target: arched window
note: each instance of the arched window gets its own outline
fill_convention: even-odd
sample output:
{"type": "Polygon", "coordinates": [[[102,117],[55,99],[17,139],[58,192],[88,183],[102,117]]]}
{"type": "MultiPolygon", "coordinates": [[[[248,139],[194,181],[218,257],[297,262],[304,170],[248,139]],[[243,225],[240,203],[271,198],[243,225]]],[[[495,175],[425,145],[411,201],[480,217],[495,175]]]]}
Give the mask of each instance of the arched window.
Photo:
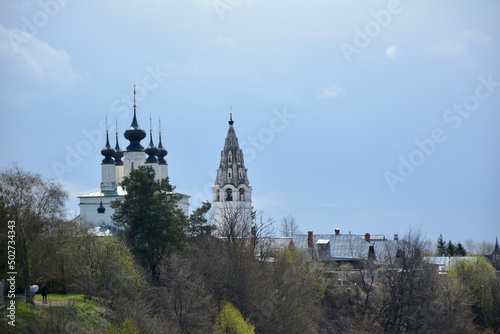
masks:
{"type": "Polygon", "coordinates": [[[239,178],[243,178],[243,175],[241,167],[239,170],[239,178]]]}
{"type": "Polygon", "coordinates": [[[226,189],[226,201],[231,201],[233,200],[232,193],[232,189],[226,189]]]}
{"type": "Polygon", "coordinates": [[[240,201],[244,201],[245,199],[245,190],[241,188],[240,190],[239,188],[239,199],[240,201]]]}
{"type": "Polygon", "coordinates": [[[231,169],[228,169],[227,176],[229,179],[232,177],[231,169]]]}

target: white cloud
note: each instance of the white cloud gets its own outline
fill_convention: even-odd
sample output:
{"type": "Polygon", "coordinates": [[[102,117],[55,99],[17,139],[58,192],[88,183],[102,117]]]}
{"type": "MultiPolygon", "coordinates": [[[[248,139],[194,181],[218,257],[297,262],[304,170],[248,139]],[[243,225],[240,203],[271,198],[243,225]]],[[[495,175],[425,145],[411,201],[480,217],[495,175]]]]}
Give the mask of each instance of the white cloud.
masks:
{"type": "Polygon", "coordinates": [[[400,52],[399,52],[400,50],[398,46],[396,45],[392,45],[385,50],[385,54],[386,58],[390,59],[394,59],[395,57],[399,56],[400,52]]]}
{"type": "Polygon", "coordinates": [[[8,29],[0,24],[0,60],[4,65],[4,69],[11,78],[16,78],[10,83],[19,85],[19,88],[24,89],[35,86],[43,85],[44,88],[50,88],[65,91],[72,87],[74,84],[84,77],[72,68],[69,54],[63,50],[56,49],[49,44],[41,40],[36,37],[16,28],[8,29]]]}
{"type": "Polygon", "coordinates": [[[345,95],[345,90],[332,83],[321,89],[317,96],[318,99],[326,99],[339,97],[345,95]]]}
{"type": "Polygon", "coordinates": [[[491,39],[489,36],[480,31],[464,31],[454,36],[441,40],[432,47],[431,52],[438,55],[455,58],[457,57],[465,59],[468,61],[472,61],[471,56],[471,52],[478,46],[489,46],[492,44],[491,39]]]}

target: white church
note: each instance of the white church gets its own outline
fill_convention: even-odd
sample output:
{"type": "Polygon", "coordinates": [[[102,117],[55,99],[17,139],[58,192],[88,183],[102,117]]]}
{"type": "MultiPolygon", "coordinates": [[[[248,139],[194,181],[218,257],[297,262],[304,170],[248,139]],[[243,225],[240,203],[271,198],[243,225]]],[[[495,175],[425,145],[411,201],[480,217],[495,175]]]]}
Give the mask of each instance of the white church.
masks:
{"type": "MultiPolygon", "coordinates": [[[[117,132],[114,149],[110,144],[108,131],[106,131],[106,143],[101,153],[104,158],[101,164],[101,179],[100,190],[93,192],[79,195],[80,216],[79,221],[95,225],[99,234],[106,235],[113,229],[112,217],[115,210],[110,206],[112,202],[118,199],[123,199],[125,192],[120,185],[124,178],[128,176],[133,169],[143,165],[150,166],[155,170],[156,180],[168,177],[168,165],[165,159],[168,152],[163,146],[161,132],[158,133],[158,146],[154,145],[153,134],[151,128],[149,145],[145,148],[141,145],[141,141],[146,138],[146,133],[139,125],[137,119],[137,107],[135,97],[136,93],[134,88],[133,118],[131,125],[124,133],[124,138],[130,142],[124,151],[120,147],[117,132]]],[[[239,146],[231,114],[229,122],[229,127],[222,152],[213,191],[212,206],[214,223],[218,225],[224,221],[224,216],[229,209],[237,208],[240,213],[240,220],[247,222],[251,221],[251,193],[252,189],[247,176],[247,170],[244,164],[243,153],[239,146]]],[[[189,195],[181,194],[181,198],[177,205],[189,216],[189,195]]]]}

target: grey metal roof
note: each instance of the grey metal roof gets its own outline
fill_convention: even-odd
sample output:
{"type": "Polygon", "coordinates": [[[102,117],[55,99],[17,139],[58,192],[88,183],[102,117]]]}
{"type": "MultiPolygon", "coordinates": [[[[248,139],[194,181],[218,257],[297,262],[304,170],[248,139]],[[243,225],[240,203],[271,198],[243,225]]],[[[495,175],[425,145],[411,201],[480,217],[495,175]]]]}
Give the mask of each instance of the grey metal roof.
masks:
{"type": "MultiPolygon", "coordinates": [[[[353,234],[313,234],[313,255],[317,258],[324,260],[337,261],[355,261],[368,259],[370,245],[374,248],[376,261],[381,262],[385,262],[389,257],[394,258],[396,253],[397,247],[396,241],[386,239],[382,236],[377,236],[377,238],[369,243],[361,236],[353,234]]],[[[297,234],[292,237],[295,247],[308,250],[308,234],[297,234]]]]}

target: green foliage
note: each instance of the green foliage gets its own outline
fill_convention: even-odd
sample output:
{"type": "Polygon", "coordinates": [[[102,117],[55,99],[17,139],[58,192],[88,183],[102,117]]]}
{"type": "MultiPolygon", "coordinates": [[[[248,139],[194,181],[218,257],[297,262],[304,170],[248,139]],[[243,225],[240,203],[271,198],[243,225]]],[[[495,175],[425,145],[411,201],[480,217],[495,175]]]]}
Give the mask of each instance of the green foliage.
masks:
{"type": "Polygon", "coordinates": [[[89,237],[86,242],[81,244],[78,250],[78,255],[75,259],[78,270],[76,277],[76,283],[80,290],[84,292],[86,298],[101,297],[111,299],[124,295],[130,297],[136,295],[141,288],[145,285],[145,281],[138,271],[134,264],[133,258],[127,246],[121,240],[116,237],[107,237],[103,238],[89,237]]]}
{"type": "Polygon", "coordinates": [[[455,256],[455,254],[456,246],[449,240],[447,244],[446,245],[446,256],[451,256],[449,257],[455,256]]]}
{"type": "Polygon", "coordinates": [[[201,207],[197,208],[189,217],[189,224],[186,229],[186,233],[188,237],[194,237],[211,232],[215,227],[211,225],[207,225],[208,222],[207,215],[211,208],[211,203],[207,201],[202,203],[201,207]]]}
{"type": "Polygon", "coordinates": [[[113,324],[108,325],[105,330],[105,334],[140,334],[141,332],[140,328],[137,325],[133,319],[127,316],[119,326],[117,326],[113,324]]]}
{"type": "Polygon", "coordinates": [[[482,328],[500,328],[500,288],[495,269],[483,256],[477,258],[477,263],[469,260],[458,261],[451,266],[448,272],[449,275],[458,279],[461,284],[465,286],[472,298],[472,307],[474,315],[474,320],[475,324],[482,328]]]}
{"type": "Polygon", "coordinates": [[[456,245],[450,240],[446,243],[443,239],[442,235],[440,234],[436,244],[436,256],[446,256],[450,257],[457,256],[466,256],[467,253],[465,249],[461,243],[459,241],[456,245]]]}
{"type": "Polygon", "coordinates": [[[467,254],[466,250],[460,242],[457,243],[454,254],[456,256],[466,256],[467,254]]]}
{"type": "Polygon", "coordinates": [[[215,326],[215,332],[221,334],[225,333],[232,334],[251,334],[255,333],[255,328],[249,321],[245,320],[241,313],[232,303],[228,302],[224,302],[223,306],[220,313],[216,319],[215,326]]]}
{"type": "Polygon", "coordinates": [[[125,177],[121,185],[127,193],[122,202],[118,200],[111,205],[115,212],[112,218],[117,226],[124,229],[124,237],[132,252],[136,256],[149,272],[155,282],[158,278],[158,265],[162,258],[172,249],[180,249],[184,244],[184,230],[187,224],[187,218],[177,204],[181,196],[173,192],[175,188],[170,184],[168,178],[155,181],[155,172],[151,166],[140,166],[129,173],[129,177],[125,177]]]}
{"type": "Polygon", "coordinates": [[[436,252],[436,256],[445,256],[446,252],[446,244],[443,239],[443,237],[440,233],[438,240],[437,241],[436,252]]]}
{"type": "MultiPolygon", "coordinates": [[[[0,239],[4,248],[7,243],[7,225],[10,220],[15,221],[15,240],[16,250],[16,266],[21,274],[24,288],[28,289],[35,279],[33,273],[42,267],[44,258],[50,254],[51,249],[43,246],[50,231],[62,221],[65,213],[64,205],[68,195],[58,182],[44,178],[39,174],[23,170],[18,164],[14,164],[0,172],[0,203],[3,207],[0,213],[4,217],[0,222],[0,239]]],[[[28,302],[33,302],[28,294],[26,298],[28,302]]],[[[1,266],[4,267],[4,261],[1,266]]]]}

